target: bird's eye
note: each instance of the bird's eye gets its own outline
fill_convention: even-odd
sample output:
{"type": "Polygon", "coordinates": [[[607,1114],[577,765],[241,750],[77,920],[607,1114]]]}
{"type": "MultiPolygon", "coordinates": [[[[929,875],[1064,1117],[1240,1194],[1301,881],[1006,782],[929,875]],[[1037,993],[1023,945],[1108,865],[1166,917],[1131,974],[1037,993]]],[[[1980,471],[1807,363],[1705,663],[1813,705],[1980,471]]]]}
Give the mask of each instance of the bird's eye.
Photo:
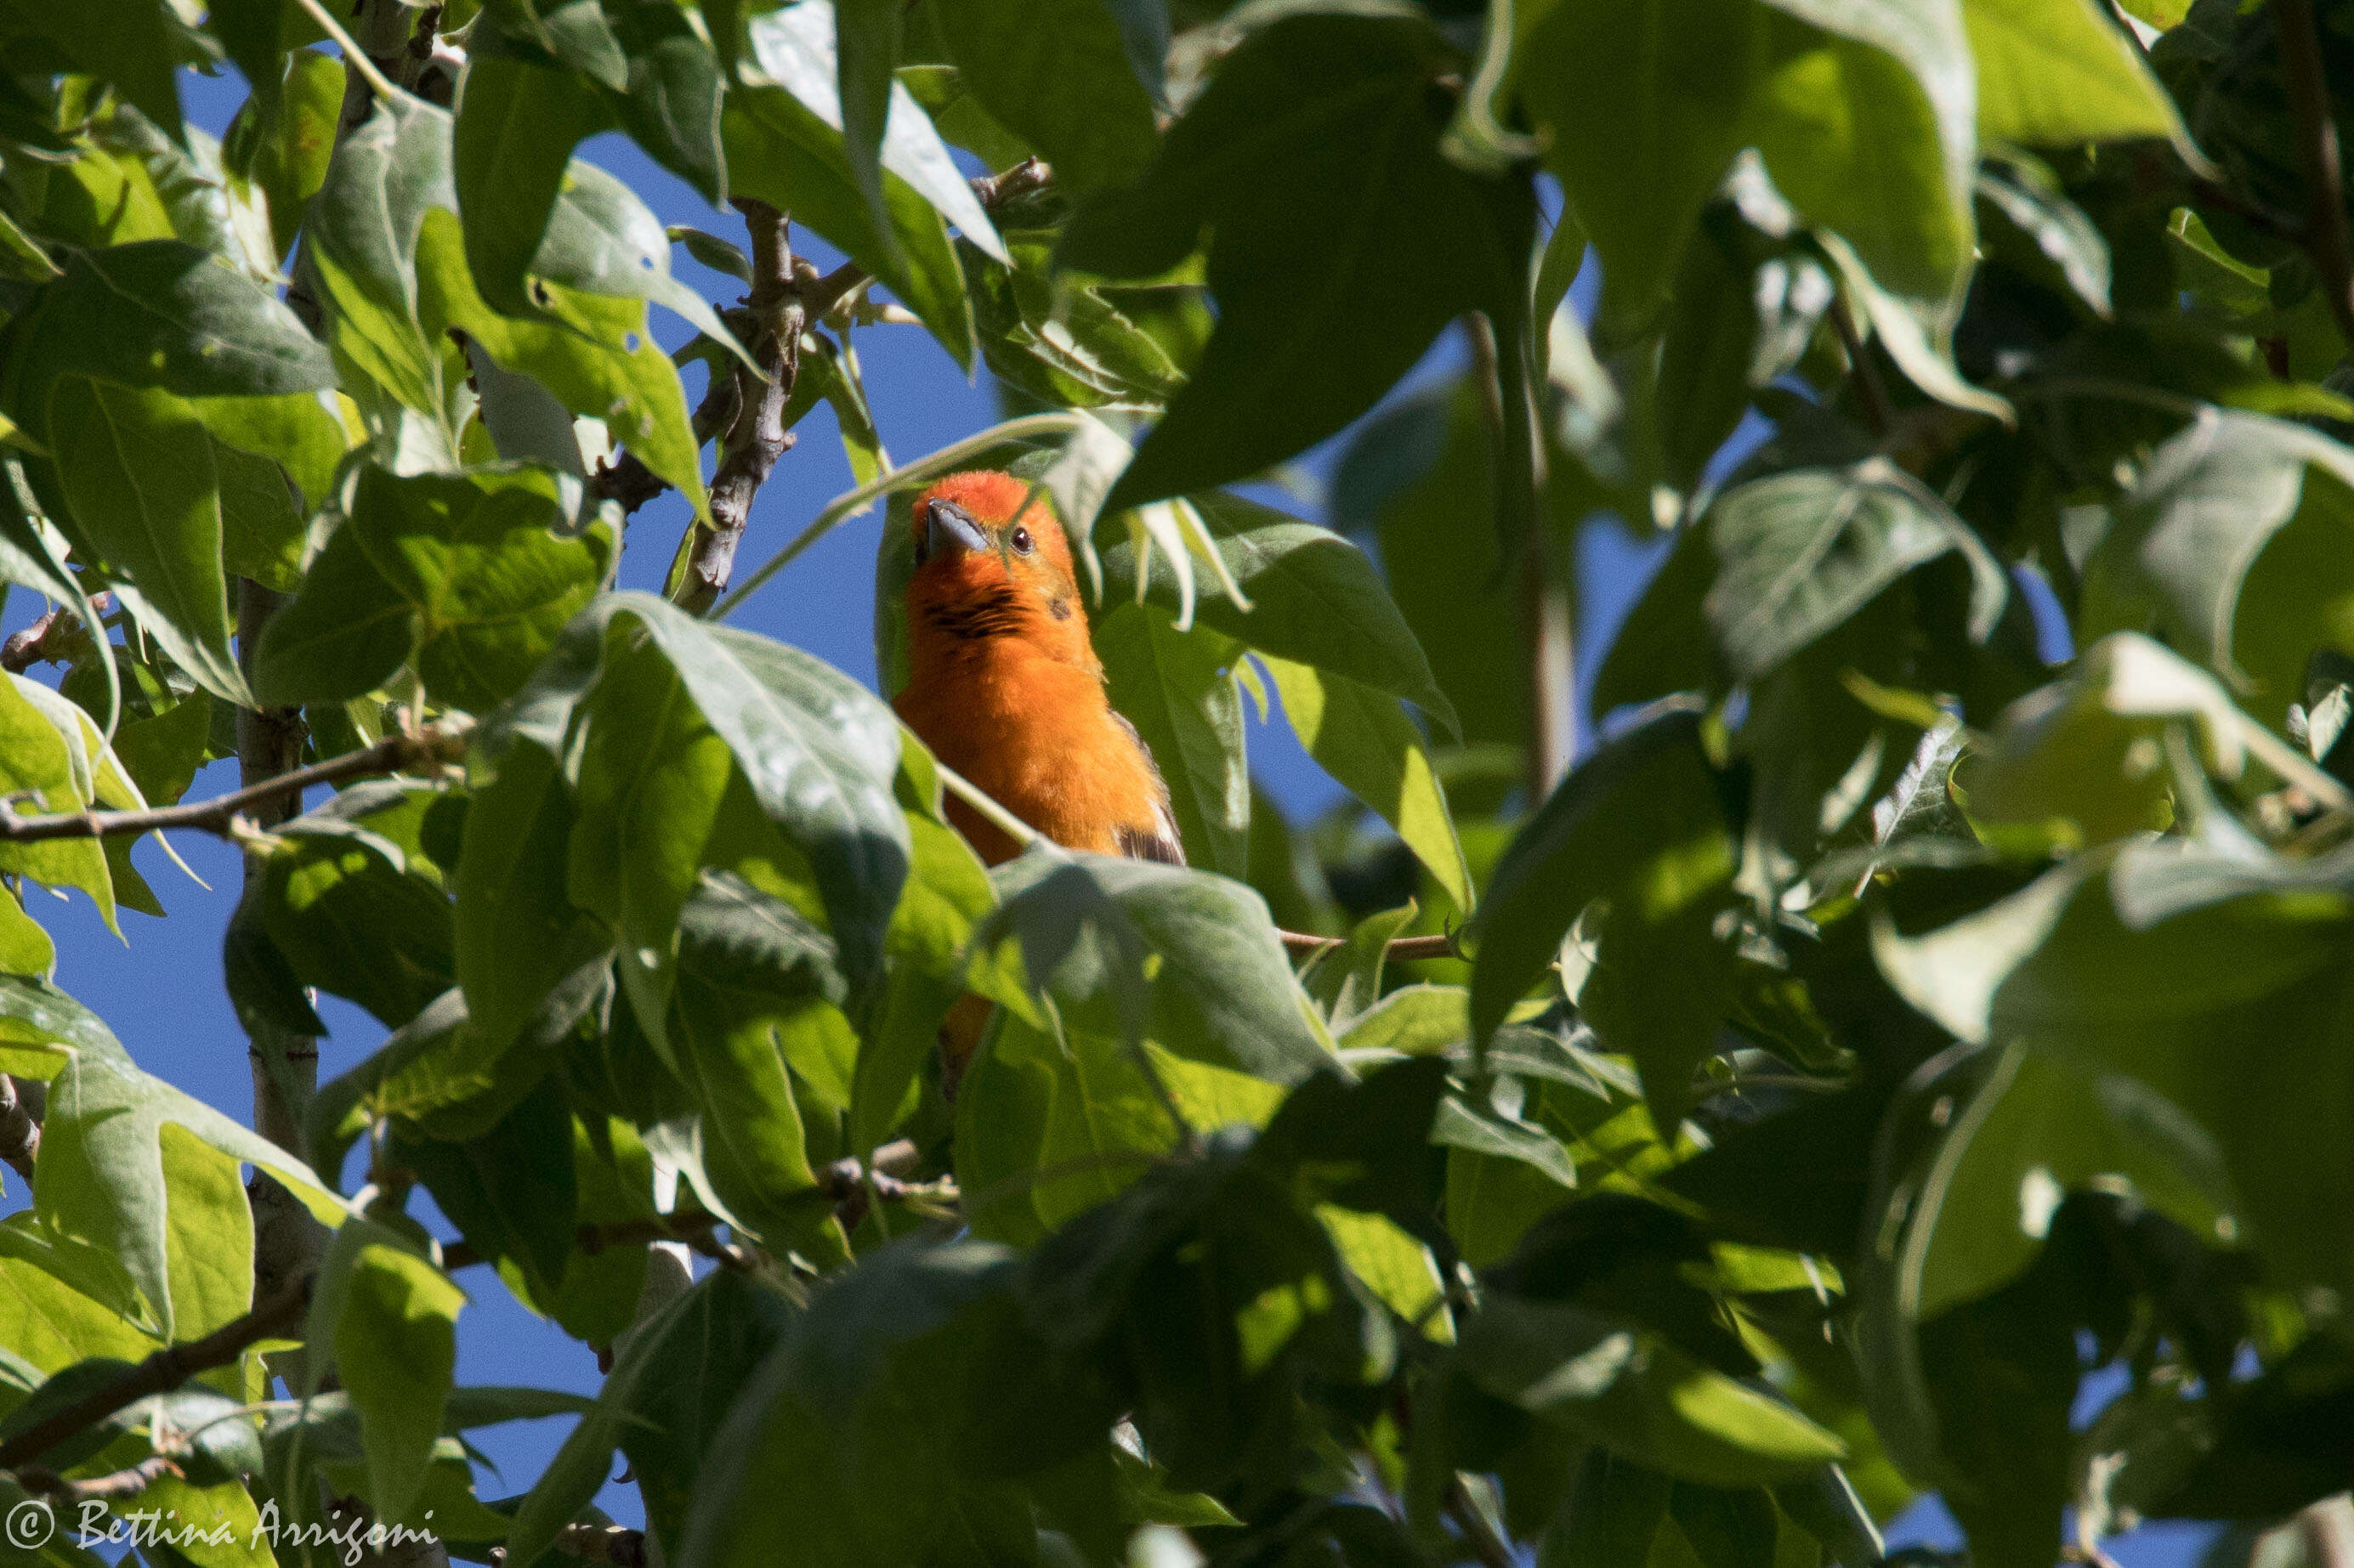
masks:
{"type": "Polygon", "coordinates": [[[1014,552],[1024,556],[1031,555],[1034,548],[1034,541],[1027,527],[1017,525],[1011,533],[1010,543],[1014,552]]]}

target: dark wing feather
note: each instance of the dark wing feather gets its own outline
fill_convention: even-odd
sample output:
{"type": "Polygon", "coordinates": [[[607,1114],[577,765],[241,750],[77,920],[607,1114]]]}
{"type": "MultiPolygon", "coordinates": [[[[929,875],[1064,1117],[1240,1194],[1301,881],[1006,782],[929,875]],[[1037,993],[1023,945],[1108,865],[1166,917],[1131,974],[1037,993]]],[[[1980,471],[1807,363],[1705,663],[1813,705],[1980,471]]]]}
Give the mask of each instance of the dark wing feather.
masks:
{"type": "Polygon", "coordinates": [[[1148,829],[1122,826],[1116,831],[1116,840],[1123,855],[1180,866],[1187,864],[1180,832],[1173,817],[1167,786],[1147,743],[1132,723],[1114,709],[1112,716],[1134,744],[1153,777],[1157,788],[1151,826],[1148,829]]]}

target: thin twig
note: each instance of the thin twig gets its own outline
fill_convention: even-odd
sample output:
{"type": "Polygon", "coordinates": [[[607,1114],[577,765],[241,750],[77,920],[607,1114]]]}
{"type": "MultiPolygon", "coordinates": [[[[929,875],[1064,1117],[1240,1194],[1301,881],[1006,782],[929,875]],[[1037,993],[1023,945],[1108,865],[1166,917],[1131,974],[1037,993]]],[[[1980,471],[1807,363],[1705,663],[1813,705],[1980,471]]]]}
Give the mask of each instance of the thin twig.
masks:
{"type": "MultiPolygon", "coordinates": [[[[636,511],[668,490],[670,482],[654,474],[634,451],[624,451],[618,460],[602,463],[591,480],[600,497],[620,502],[626,515],[636,511]]],[[[697,449],[734,424],[740,400],[739,378],[729,370],[715,364],[703,398],[691,419],[697,449]]],[[[729,311],[723,317],[739,313],[729,311]]]]}
{"type": "Polygon", "coordinates": [[[394,734],[363,749],[276,776],[209,800],[140,810],[98,811],[19,816],[0,801],[0,842],[17,842],[135,835],[159,830],[195,829],[233,837],[233,821],[248,808],[273,802],[313,786],[459,760],[463,756],[464,730],[445,725],[434,726],[417,736],[394,734]]]}
{"type": "Polygon", "coordinates": [[[60,1442],[101,1422],[142,1399],[170,1392],[201,1372],[235,1363],[248,1349],[266,1339],[281,1337],[300,1322],[310,1299],[311,1277],[307,1276],[289,1288],[204,1337],[157,1351],[127,1372],[48,1417],[0,1444],[0,1469],[13,1470],[38,1458],[60,1442]]]}
{"type": "MultiPolygon", "coordinates": [[[[1392,961],[1410,961],[1464,957],[1452,932],[1391,938],[1385,945],[1384,957],[1392,961]]],[[[1313,957],[1341,945],[1344,938],[1278,929],[1278,937],[1288,952],[1313,957]]]]}
{"type": "Polygon", "coordinates": [[[134,1497],[165,1475],[180,1475],[180,1469],[166,1454],[152,1454],[136,1464],[112,1473],[80,1480],[70,1479],[43,1467],[27,1466],[16,1472],[16,1479],[25,1491],[78,1507],[85,1501],[111,1501],[134,1497]]]}
{"type": "MultiPolygon", "coordinates": [[[[49,609],[32,623],[0,641],[0,669],[20,675],[38,662],[68,662],[95,652],[96,643],[76,611],[60,604],[49,609]]],[[[102,592],[92,599],[92,609],[102,613],[111,602],[111,596],[102,592]]]]}
{"type": "MultiPolygon", "coordinates": [[[[591,1255],[617,1247],[666,1240],[690,1243],[707,1235],[712,1228],[726,1223],[721,1217],[700,1210],[685,1210],[623,1221],[581,1225],[576,1233],[576,1245],[584,1255],[591,1255]]],[[[463,1240],[445,1245],[441,1250],[442,1268],[448,1273],[494,1261],[463,1240]]]]}
{"type": "MultiPolygon", "coordinates": [[[[936,769],[947,792],[955,796],[1024,849],[1052,842],[948,765],[935,761],[936,769]]],[[[1464,956],[1453,932],[1393,938],[1385,945],[1386,959],[1407,961],[1464,956]]],[[[1312,957],[1341,945],[1344,938],[1278,929],[1278,935],[1287,952],[1312,957]]]]}
{"type": "Polygon", "coordinates": [[[2308,204],[2308,250],[2320,275],[2323,290],[2341,335],[2354,344],[2354,252],[2345,205],[2340,151],[2328,98],[2312,0],[2270,0],[2278,32],[2284,75],[2302,147],[2302,167],[2308,204]]]}
{"type": "Polygon", "coordinates": [[[15,1170],[29,1187],[35,1179],[35,1167],[41,1139],[41,1126],[20,1101],[16,1080],[6,1074],[0,1074],[0,1160],[15,1170]]]}
{"type": "Polygon", "coordinates": [[[1871,359],[1845,296],[1835,294],[1828,313],[1852,369],[1866,418],[1875,436],[1886,437],[1894,425],[1894,411],[1876,363],[1871,359]]]}

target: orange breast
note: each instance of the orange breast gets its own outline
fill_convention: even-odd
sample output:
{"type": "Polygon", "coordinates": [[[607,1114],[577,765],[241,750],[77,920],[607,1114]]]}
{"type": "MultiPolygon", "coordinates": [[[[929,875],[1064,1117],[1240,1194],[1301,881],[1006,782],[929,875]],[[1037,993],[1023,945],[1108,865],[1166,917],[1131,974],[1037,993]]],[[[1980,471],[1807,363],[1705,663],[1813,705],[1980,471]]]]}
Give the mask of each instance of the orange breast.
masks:
{"type": "MultiPolygon", "coordinates": [[[[1048,838],[1071,849],[1119,854],[1120,830],[1150,832],[1161,789],[1151,763],[1112,714],[1099,679],[1086,671],[1007,647],[945,672],[921,672],[893,705],[911,728],[948,765],[1048,838]]],[[[1018,844],[951,795],[948,813],[986,863],[995,864],[1018,853],[1018,844]]]]}

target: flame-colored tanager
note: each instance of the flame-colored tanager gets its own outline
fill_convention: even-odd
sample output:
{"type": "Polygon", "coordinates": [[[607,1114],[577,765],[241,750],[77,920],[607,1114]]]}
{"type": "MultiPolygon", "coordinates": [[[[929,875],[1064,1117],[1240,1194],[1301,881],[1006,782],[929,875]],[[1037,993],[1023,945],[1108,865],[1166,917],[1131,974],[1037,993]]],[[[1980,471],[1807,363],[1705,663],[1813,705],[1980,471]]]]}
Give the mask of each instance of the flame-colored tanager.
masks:
{"type": "MultiPolygon", "coordinates": [[[[1103,666],[1095,655],[1065,533],[1044,493],[1002,471],[970,471],[949,476],[918,495],[912,509],[916,567],[906,593],[909,678],[893,705],[906,723],[945,763],[1050,840],[1073,849],[1185,863],[1165,784],[1137,729],[1109,705],[1103,666]]],[[[1020,848],[1008,834],[951,795],[949,815],[988,864],[1012,858],[1020,848]]]]}
{"type": "MultiPolygon", "coordinates": [[[[1185,863],[1165,784],[1137,729],[1109,705],[1104,670],[1094,651],[1065,532],[1044,492],[1002,471],[951,474],[918,495],[912,509],[915,567],[905,595],[910,677],[893,703],[901,717],[943,762],[1053,842],[1074,849],[1185,863]]],[[[991,1009],[970,994],[957,1002],[939,1031],[951,1086],[981,1037],[991,1009]]],[[[1013,838],[951,793],[947,814],[986,863],[995,865],[1020,852],[1013,838]]]]}

